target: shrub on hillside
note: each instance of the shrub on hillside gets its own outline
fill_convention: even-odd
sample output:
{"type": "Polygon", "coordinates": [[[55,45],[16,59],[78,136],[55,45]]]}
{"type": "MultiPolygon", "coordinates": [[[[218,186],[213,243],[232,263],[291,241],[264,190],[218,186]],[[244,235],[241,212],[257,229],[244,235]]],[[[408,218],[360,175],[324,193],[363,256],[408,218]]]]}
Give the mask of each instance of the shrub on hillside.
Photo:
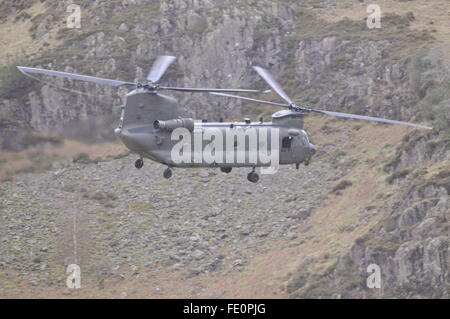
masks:
{"type": "Polygon", "coordinates": [[[6,99],[20,97],[24,91],[28,92],[30,88],[35,87],[36,85],[36,81],[33,81],[25,76],[17,69],[16,65],[23,65],[22,61],[16,61],[12,63],[5,66],[0,66],[0,98],[6,99]]]}

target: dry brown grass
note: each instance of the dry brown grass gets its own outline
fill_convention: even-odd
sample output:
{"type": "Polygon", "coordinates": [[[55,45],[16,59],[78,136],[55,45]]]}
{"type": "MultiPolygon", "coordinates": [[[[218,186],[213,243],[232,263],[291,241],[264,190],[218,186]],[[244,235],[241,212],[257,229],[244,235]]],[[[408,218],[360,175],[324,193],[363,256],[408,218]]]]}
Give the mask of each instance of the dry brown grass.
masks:
{"type": "Polygon", "coordinates": [[[40,170],[48,168],[52,163],[73,158],[83,153],[87,154],[91,159],[100,158],[107,158],[107,157],[121,154],[127,151],[123,144],[110,142],[91,144],[86,144],[81,142],[70,140],[65,140],[61,146],[39,146],[31,147],[23,151],[17,152],[1,150],[0,155],[0,181],[13,178],[15,174],[22,172],[40,170]],[[34,160],[38,156],[38,161],[34,160]]]}
{"type": "MultiPolygon", "coordinates": [[[[425,30],[437,30],[431,34],[438,40],[436,45],[450,44],[450,3],[448,0],[406,1],[378,0],[373,4],[378,4],[381,9],[382,16],[388,14],[395,13],[403,16],[408,12],[413,12],[415,19],[411,24],[411,28],[418,31],[425,30]]],[[[323,9],[319,10],[319,17],[331,22],[336,22],[346,17],[353,20],[362,20],[369,15],[366,11],[369,3],[362,3],[355,1],[347,1],[346,5],[343,5],[334,10],[323,9]]],[[[381,19],[381,28],[383,23],[381,19]]]]}
{"type": "Polygon", "coordinates": [[[11,59],[15,59],[17,57],[21,57],[26,52],[27,55],[39,55],[45,48],[43,43],[47,43],[50,47],[56,47],[59,43],[55,36],[60,26],[56,22],[48,35],[48,37],[38,41],[33,39],[29,30],[34,26],[31,19],[40,14],[45,13],[46,9],[43,2],[39,1],[28,10],[24,10],[32,17],[23,21],[21,20],[15,21],[16,17],[22,12],[18,12],[14,15],[9,16],[6,22],[0,25],[0,64],[7,64],[12,62],[11,59]]]}

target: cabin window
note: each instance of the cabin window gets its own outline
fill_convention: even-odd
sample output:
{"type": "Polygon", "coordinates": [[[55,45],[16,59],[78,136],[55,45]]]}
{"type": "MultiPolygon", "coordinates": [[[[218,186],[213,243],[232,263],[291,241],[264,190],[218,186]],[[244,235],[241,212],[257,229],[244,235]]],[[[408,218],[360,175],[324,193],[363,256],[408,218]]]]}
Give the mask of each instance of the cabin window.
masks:
{"type": "Polygon", "coordinates": [[[282,140],[282,148],[290,149],[291,147],[291,143],[292,139],[289,135],[288,137],[284,137],[282,140]]]}

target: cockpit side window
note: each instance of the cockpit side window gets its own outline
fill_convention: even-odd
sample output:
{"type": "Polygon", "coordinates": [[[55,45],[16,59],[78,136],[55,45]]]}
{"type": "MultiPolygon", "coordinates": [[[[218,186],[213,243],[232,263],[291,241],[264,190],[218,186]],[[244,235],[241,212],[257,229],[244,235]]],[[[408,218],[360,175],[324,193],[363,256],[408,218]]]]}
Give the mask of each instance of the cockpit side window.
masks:
{"type": "Polygon", "coordinates": [[[290,149],[291,147],[292,138],[289,136],[282,138],[282,148],[290,149]]]}

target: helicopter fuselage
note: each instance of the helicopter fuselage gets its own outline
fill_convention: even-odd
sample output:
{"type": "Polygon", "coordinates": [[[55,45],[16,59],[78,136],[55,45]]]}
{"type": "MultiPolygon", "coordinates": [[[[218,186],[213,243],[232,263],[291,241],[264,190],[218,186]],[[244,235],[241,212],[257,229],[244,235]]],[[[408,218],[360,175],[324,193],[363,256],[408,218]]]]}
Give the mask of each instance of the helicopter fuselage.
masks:
{"type": "Polygon", "coordinates": [[[244,122],[210,122],[198,121],[188,118],[180,118],[178,112],[179,106],[174,98],[139,89],[128,93],[123,109],[120,124],[115,133],[128,148],[142,158],[147,158],[171,167],[261,167],[293,164],[308,163],[316,150],[315,146],[309,142],[308,135],[303,129],[303,114],[286,110],[277,112],[272,115],[272,122],[259,122],[253,123],[246,119],[244,122]]]}

